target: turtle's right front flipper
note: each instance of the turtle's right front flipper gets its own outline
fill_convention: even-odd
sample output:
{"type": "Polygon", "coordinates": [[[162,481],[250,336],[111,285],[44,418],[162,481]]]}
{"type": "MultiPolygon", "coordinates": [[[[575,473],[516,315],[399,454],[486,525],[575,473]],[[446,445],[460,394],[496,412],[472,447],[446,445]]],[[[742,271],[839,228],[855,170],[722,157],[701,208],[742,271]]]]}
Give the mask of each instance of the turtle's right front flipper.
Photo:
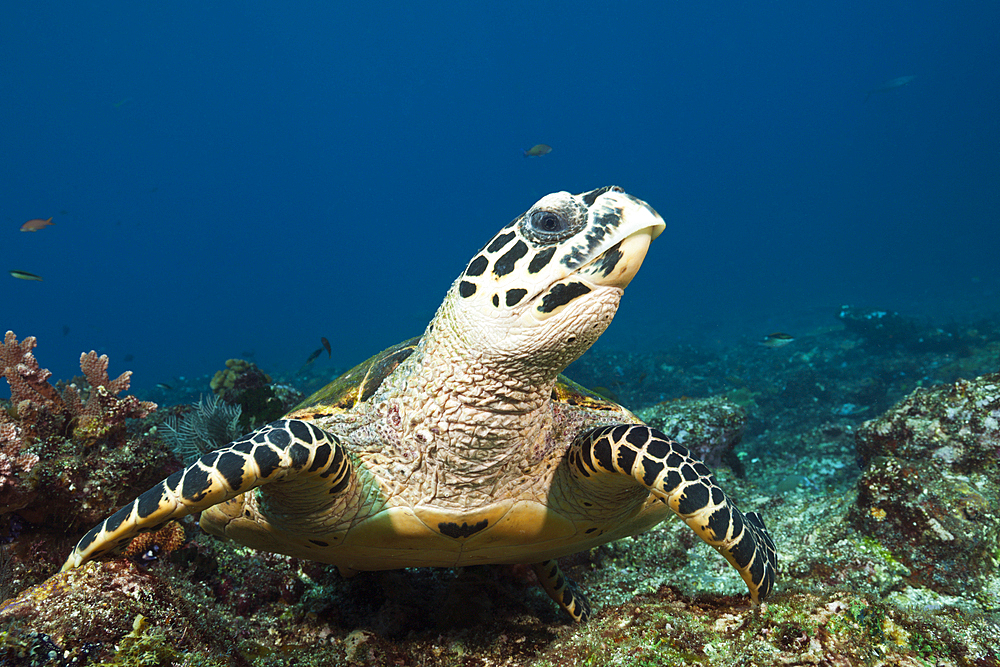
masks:
{"type": "Polygon", "coordinates": [[[79,542],[63,566],[63,571],[77,567],[97,557],[123,548],[139,533],[157,530],[166,522],[209,508],[264,484],[305,476],[322,478],[329,486],[329,495],[333,497],[345,491],[354,477],[353,467],[345,449],[337,437],[306,421],[294,420],[279,420],[220,449],[207,453],[187,468],[171,475],[89,531],[79,542]]]}

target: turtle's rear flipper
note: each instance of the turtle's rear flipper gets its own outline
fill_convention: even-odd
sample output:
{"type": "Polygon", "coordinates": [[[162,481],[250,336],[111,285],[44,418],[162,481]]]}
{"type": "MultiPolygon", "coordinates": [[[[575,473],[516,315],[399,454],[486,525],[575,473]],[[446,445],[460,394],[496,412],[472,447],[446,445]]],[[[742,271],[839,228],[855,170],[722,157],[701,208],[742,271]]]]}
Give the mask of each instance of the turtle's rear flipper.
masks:
{"type": "Polygon", "coordinates": [[[557,604],[577,622],[585,621],[589,618],[591,611],[590,603],[586,596],[580,591],[575,583],[563,574],[556,560],[552,559],[539,563],[533,564],[532,567],[542,587],[557,604]]]}
{"type": "Polygon", "coordinates": [[[608,474],[629,476],[661,499],[707,543],[719,551],[740,574],[748,587],[752,600],[757,603],[768,594],[773,586],[777,569],[777,558],[774,544],[760,516],[754,512],[744,514],[730,500],[716,483],[713,475],[704,463],[691,456],[687,448],[671,440],[661,432],[644,425],[620,425],[596,428],[577,437],[568,453],[569,461],[581,484],[599,484],[601,477],[608,474]]]}
{"type": "Polygon", "coordinates": [[[79,542],[63,566],[63,571],[77,567],[94,558],[124,548],[138,533],[158,530],[166,522],[209,508],[261,485],[306,476],[323,478],[330,487],[329,493],[331,497],[343,492],[354,478],[353,468],[346,451],[337,437],[306,421],[294,420],[279,420],[220,449],[207,453],[190,466],[168,477],[89,531],[79,542]]]}

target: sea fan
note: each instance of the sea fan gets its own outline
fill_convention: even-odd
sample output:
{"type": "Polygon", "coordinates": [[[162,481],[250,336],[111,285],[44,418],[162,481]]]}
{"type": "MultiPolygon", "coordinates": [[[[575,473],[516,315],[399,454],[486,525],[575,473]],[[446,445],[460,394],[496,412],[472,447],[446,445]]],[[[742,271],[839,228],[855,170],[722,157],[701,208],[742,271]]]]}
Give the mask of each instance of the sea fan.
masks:
{"type": "Polygon", "coordinates": [[[171,415],[163,424],[162,437],[178,457],[187,465],[205,453],[222,447],[234,440],[241,434],[238,423],[242,412],[241,405],[230,405],[222,401],[220,397],[214,395],[206,399],[202,397],[194,410],[181,419],[171,415]]]}

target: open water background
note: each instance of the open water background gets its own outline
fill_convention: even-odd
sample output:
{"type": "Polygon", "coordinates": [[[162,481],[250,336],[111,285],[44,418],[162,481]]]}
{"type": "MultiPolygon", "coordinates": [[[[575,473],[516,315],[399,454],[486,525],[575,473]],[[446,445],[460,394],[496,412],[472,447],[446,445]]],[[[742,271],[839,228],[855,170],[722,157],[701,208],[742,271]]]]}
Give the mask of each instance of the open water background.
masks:
{"type": "Polygon", "coordinates": [[[112,376],[131,368],[135,390],[215,372],[231,357],[248,356],[270,373],[296,370],[324,336],[334,343],[330,374],[423,329],[450,283],[494,232],[550,190],[582,191],[613,182],[654,205],[669,223],[628,292],[615,323],[598,344],[604,349],[647,350],[682,341],[724,347],[779,331],[797,334],[835,324],[842,304],[879,308],[940,322],[994,316],[1000,309],[1000,3],[947,3],[919,1],[870,3],[718,2],[299,3],[223,2],[125,3],[16,2],[5,8],[0,27],[0,270],[0,329],[39,337],[36,357],[60,379],[77,375],[80,351],[110,354],[112,376]],[[917,76],[911,84],[866,97],[868,91],[904,74],[917,76]],[[52,217],[56,225],[32,234],[17,231],[26,219],[52,217]],[[554,147],[550,155],[524,160],[520,151],[542,141],[554,147]],[[9,268],[42,275],[42,283],[14,280],[9,268]]]}

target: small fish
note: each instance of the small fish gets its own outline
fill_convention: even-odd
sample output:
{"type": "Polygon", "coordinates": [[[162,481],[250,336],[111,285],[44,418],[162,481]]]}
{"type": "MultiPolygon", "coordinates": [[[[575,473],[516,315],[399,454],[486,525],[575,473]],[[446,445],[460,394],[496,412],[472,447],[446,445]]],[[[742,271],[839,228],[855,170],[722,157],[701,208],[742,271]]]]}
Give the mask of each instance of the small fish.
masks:
{"type": "Polygon", "coordinates": [[[783,346],[795,340],[795,338],[787,333],[775,332],[765,337],[759,344],[766,347],[775,348],[783,346]]]}
{"type": "Polygon", "coordinates": [[[522,150],[524,158],[531,157],[539,157],[550,153],[552,150],[551,146],[544,144],[537,144],[529,149],[522,150]]]}
{"type": "Polygon", "coordinates": [[[20,226],[20,231],[25,232],[33,232],[38,231],[47,226],[53,225],[53,218],[51,217],[48,219],[32,219],[27,221],[20,226]]]}
{"type": "Polygon", "coordinates": [[[22,280],[35,281],[41,281],[44,279],[39,276],[25,271],[15,270],[10,270],[9,273],[12,277],[17,278],[22,280]]]}
{"type": "Polygon", "coordinates": [[[302,366],[297,372],[297,375],[301,373],[309,366],[319,357],[323,350],[324,349],[320,348],[311,353],[302,366]]]}
{"type": "Polygon", "coordinates": [[[865,101],[867,102],[871,95],[875,93],[887,92],[907,85],[916,79],[916,75],[908,75],[895,78],[887,81],[877,88],[868,91],[865,101]]]}
{"type": "Polygon", "coordinates": [[[321,342],[324,348],[328,353],[328,358],[332,358],[332,349],[330,343],[327,338],[321,336],[321,342]]]}
{"type": "Polygon", "coordinates": [[[164,383],[156,383],[156,387],[166,391],[172,391],[173,387],[168,384],[164,383]]]}

